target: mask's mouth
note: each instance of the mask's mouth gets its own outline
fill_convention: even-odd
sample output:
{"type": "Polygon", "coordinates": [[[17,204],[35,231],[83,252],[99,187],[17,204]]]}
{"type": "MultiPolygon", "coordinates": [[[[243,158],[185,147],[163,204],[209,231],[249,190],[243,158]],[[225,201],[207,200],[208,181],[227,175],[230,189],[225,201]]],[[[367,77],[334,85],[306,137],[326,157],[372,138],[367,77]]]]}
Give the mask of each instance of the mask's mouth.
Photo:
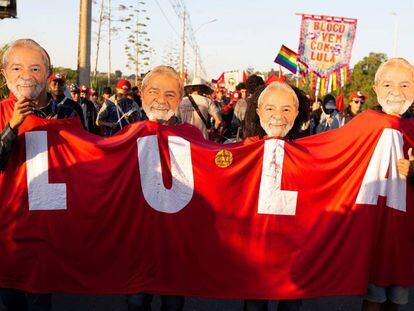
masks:
{"type": "Polygon", "coordinates": [[[412,104],[409,100],[399,99],[392,99],[394,98],[388,99],[388,98],[383,102],[379,104],[382,106],[384,112],[388,114],[396,114],[401,115],[405,113],[411,105],[412,104]]]}
{"type": "Polygon", "coordinates": [[[173,110],[167,105],[154,102],[153,104],[149,106],[143,105],[145,113],[146,113],[149,120],[158,121],[162,122],[167,121],[175,114],[173,110]]]}
{"type": "Polygon", "coordinates": [[[10,90],[15,96],[19,98],[36,99],[44,88],[45,87],[41,84],[34,80],[19,80],[14,84],[12,84],[8,82],[7,85],[10,90]]]}
{"type": "Polygon", "coordinates": [[[277,120],[271,120],[264,124],[261,121],[261,125],[264,130],[268,136],[274,136],[285,137],[290,130],[292,126],[287,123],[288,122],[277,120]]]}
{"type": "Polygon", "coordinates": [[[284,123],[274,123],[270,122],[267,124],[271,127],[284,127],[288,124],[284,123]]]}

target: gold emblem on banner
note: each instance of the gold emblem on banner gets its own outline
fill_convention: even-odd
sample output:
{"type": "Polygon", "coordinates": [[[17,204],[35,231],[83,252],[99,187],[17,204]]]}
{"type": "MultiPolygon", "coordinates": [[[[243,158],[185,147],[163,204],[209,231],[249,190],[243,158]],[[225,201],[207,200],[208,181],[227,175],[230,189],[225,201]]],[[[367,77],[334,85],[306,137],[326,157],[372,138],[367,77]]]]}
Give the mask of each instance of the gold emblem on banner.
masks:
{"type": "Polygon", "coordinates": [[[218,151],[215,157],[215,163],[218,167],[222,168],[226,168],[230,166],[232,164],[233,160],[233,156],[231,152],[227,150],[221,150],[219,151],[218,151]]]}

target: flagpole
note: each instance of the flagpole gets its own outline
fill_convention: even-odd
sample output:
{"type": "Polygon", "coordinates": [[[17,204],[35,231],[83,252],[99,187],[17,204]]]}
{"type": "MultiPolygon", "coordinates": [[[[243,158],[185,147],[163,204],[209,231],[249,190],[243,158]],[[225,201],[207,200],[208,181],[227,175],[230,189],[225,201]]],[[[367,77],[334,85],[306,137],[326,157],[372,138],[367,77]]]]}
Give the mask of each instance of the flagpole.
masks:
{"type": "Polygon", "coordinates": [[[299,62],[297,62],[296,77],[296,87],[299,88],[299,62]]]}
{"type": "Polygon", "coordinates": [[[294,13],[294,15],[299,16],[303,16],[308,17],[321,19],[326,17],[329,19],[333,21],[338,20],[338,21],[341,20],[347,22],[351,22],[357,20],[353,18],[334,16],[336,17],[326,15],[314,14],[298,13],[294,13]]]}
{"type": "Polygon", "coordinates": [[[315,101],[316,103],[319,95],[320,89],[321,80],[320,82],[320,77],[318,76],[316,81],[315,96],[315,101]]]}

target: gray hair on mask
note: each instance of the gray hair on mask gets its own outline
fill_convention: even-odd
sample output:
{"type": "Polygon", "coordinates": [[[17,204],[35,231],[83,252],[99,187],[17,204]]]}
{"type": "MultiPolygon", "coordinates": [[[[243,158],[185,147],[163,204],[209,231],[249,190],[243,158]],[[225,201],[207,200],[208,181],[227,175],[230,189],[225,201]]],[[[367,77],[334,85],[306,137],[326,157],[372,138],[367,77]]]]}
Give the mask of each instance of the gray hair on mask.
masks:
{"type": "Polygon", "coordinates": [[[175,69],[169,66],[163,65],[159,65],[161,66],[157,66],[147,73],[142,81],[141,90],[142,91],[144,91],[146,87],[147,87],[150,80],[153,76],[160,74],[164,74],[168,75],[173,78],[176,79],[179,85],[179,92],[180,98],[182,98],[184,93],[184,86],[183,81],[175,69]]]}
{"type": "Polygon", "coordinates": [[[19,39],[11,43],[4,53],[2,59],[2,68],[5,69],[8,65],[9,59],[12,52],[15,48],[27,48],[39,51],[41,54],[45,65],[47,69],[47,70],[51,70],[51,65],[50,58],[46,50],[35,41],[31,39],[19,39]]]}
{"type": "Polygon", "coordinates": [[[263,90],[258,99],[258,109],[262,104],[263,98],[265,94],[273,90],[283,90],[291,94],[297,108],[299,107],[299,102],[298,98],[296,94],[289,84],[282,82],[277,81],[271,83],[263,90]]]}
{"type": "Polygon", "coordinates": [[[397,65],[402,67],[406,67],[407,69],[411,70],[412,74],[412,78],[414,82],[414,66],[404,58],[391,58],[380,65],[375,74],[375,76],[374,83],[377,84],[380,80],[383,73],[386,68],[391,65],[397,65]]]}

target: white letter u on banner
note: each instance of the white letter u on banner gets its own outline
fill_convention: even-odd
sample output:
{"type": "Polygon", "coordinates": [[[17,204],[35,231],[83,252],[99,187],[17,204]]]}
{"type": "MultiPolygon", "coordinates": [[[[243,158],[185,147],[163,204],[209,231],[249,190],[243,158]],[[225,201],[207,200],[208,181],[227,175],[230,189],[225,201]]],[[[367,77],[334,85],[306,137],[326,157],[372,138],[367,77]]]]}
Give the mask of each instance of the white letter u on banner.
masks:
{"type": "Polygon", "coordinates": [[[137,139],[139,167],[141,186],[145,200],[152,208],[160,212],[169,213],[177,213],[189,203],[194,193],[194,181],[192,164],[190,143],[185,139],[175,136],[170,136],[168,139],[169,152],[171,161],[172,189],[166,189],[163,183],[162,176],[162,171],[157,136],[152,135],[137,139]]]}

